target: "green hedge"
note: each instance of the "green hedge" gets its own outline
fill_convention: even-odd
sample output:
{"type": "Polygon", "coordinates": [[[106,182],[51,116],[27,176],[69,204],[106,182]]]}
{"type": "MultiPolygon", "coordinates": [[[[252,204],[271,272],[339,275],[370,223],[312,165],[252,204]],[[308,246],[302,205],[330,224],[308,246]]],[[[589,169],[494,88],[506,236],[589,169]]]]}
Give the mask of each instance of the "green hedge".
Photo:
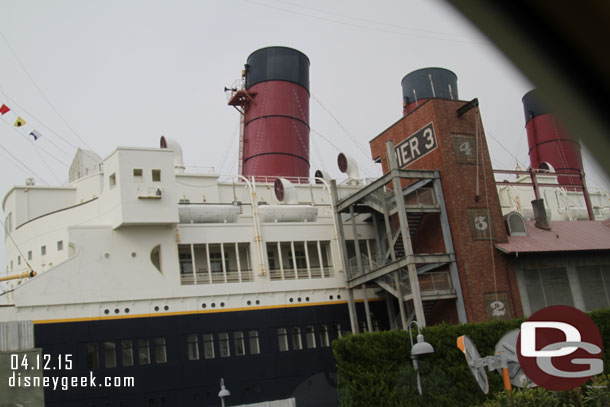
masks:
{"type": "MultiPolygon", "coordinates": [[[[482,404],[493,397],[484,395],[476,383],[467,366],[464,355],[456,346],[457,337],[465,334],[471,337],[482,356],[493,355],[496,342],[508,331],[519,327],[523,319],[508,321],[497,321],[457,325],[449,325],[443,324],[424,328],[425,340],[434,346],[435,353],[420,360],[420,373],[424,396],[419,396],[416,387],[416,380],[410,357],[410,343],[407,331],[388,331],[350,335],[333,341],[333,351],[338,367],[338,387],[341,407],[402,406],[469,406],[482,404]]],[[[600,310],[589,314],[600,329],[604,344],[604,369],[608,372],[610,357],[610,310],[600,310]]],[[[501,375],[496,372],[488,372],[490,387],[490,395],[503,390],[501,375]]]]}

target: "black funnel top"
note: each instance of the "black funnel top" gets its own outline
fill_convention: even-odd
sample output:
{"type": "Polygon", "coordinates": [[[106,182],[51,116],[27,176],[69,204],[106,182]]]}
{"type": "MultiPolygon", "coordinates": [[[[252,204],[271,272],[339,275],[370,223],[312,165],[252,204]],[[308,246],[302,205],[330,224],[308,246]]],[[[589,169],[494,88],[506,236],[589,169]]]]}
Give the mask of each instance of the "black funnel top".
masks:
{"type": "Polygon", "coordinates": [[[401,82],[402,86],[403,100],[407,105],[419,100],[430,98],[437,98],[458,100],[457,77],[452,71],[442,68],[424,68],[412,72],[405,76],[401,82]]]}
{"type": "Polygon", "coordinates": [[[309,70],[310,62],[307,56],[301,52],[292,48],[275,46],[260,49],[254,52],[248,57],[246,67],[246,89],[260,82],[276,80],[292,82],[300,85],[309,91],[309,70]]]}
{"type": "Polygon", "coordinates": [[[551,113],[551,110],[549,109],[539,101],[538,91],[535,88],[524,95],[522,99],[523,107],[524,108],[525,122],[527,124],[531,118],[542,115],[551,113]]]}

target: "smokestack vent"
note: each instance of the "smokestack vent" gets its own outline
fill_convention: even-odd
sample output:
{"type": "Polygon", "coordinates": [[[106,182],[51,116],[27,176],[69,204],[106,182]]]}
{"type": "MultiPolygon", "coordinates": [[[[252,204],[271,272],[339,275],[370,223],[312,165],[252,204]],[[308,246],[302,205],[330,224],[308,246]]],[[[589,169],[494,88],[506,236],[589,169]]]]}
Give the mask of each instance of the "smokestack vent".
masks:
{"type": "Polygon", "coordinates": [[[544,199],[539,199],[531,201],[533,209],[535,220],[535,226],[541,229],[546,230],[551,230],[551,229],[544,204],[544,199]]]}

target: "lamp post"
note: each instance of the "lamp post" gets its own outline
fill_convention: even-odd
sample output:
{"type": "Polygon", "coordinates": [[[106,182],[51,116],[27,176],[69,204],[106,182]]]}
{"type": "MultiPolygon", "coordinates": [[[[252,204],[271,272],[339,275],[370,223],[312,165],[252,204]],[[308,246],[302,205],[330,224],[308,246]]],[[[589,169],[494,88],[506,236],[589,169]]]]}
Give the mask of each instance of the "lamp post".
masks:
{"type": "Polygon", "coordinates": [[[218,397],[221,398],[221,403],[222,407],[225,407],[225,403],[224,398],[230,396],[230,392],[226,389],[224,384],[224,380],[222,377],[220,382],[221,386],[221,389],[219,393],[218,392],[218,397]]]}
{"type": "Polygon", "coordinates": [[[417,361],[418,357],[422,355],[434,353],[434,349],[431,344],[424,341],[424,337],[421,333],[420,326],[415,319],[409,323],[408,328],[409,336],[411,343],[411,357],[413,364],[417,377],[417,386],[419,394],[423,395],[421,384],[420,375],[417,361]],[[418,329],[417,341],[416,345],[413,342],[411,328],[414,323],[418,329]]]}

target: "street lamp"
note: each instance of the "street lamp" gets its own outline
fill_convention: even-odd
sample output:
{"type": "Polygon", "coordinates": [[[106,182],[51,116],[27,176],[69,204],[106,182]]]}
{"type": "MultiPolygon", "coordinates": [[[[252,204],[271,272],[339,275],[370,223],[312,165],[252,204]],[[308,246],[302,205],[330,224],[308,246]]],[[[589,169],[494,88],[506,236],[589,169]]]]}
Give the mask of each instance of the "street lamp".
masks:
{"type": "Polygon", "coordinates": [[[424,337],[421,333],[420,327],[416,320],[412,320],[408,326],[409,337],[411,342],[411,357],[415,371],[417,376],[417,386],[419,394],[423,395],[421,384],[420,375],[417,360],[418,357],[422,355],[434,353],[434,349],[431,344],[424,341],[424,337]],[[412,323],[416,325],[418,332],[417,339],[417,343],[414,345],[411,330],[412,323]]]}
{"type": "Polygon", "coordinates": [[[221,403],[222,407],[225,407],[225,403],[224,398],[230,396],[230,392],[226,389],[224,384],[224,380],[222,377],[220,382],[221,386],[221,389],[219,393],[218,392],[218,397],[221,398],[221,403]]]}

